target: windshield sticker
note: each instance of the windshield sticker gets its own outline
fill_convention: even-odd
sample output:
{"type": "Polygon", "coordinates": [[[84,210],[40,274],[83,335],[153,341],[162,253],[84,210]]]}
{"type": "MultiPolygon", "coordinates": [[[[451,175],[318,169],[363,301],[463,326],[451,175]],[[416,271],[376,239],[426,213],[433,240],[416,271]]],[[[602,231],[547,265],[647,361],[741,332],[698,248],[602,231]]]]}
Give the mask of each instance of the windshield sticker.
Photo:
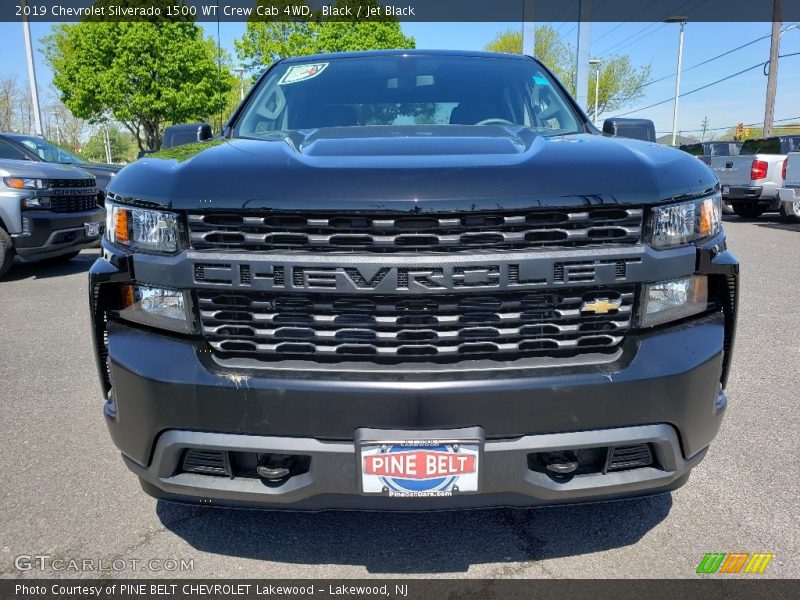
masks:
{"type": "Polygon", "coordinates": [[[546,86],[550,86],[550,83],[548,79],[542,76],[536,75],[532,77],[533,80],[536,84],[546,86]]]}
{"type": "Polygon", "coordinates": [[[325,70],[329,63],[317,63],[313,64],[299,65],[291,66],[281,78],[278,83],[278,85],[285,85],[308,80],[317,76],[325,70]]]}

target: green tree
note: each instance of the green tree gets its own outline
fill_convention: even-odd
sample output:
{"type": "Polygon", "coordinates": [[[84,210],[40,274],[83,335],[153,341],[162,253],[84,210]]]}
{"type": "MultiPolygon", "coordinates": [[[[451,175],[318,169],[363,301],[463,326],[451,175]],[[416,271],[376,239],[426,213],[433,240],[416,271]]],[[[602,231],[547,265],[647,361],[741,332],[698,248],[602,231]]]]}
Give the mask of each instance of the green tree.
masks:
{"type": "MultiPolygon", "coordinates": [[[[315,23],[303,21],[296,22],[278,21],[263,21],[251,16],[247,23],[245,32],[241,39],[236,39],[234,43],[239,61],[252,74],[257,75],[267,66],[285,57],[306,55],[318,52],[315,40],[315,23]]],[[[302,4],[291,0],[258,0],[257,6],[275,6],[281,15],[287,6],[302,4]]]]}
{"type": "MultiPolygon", "coordinates": [[[[249,20],[243,38],[234,42],[238,57],[243,66],[251,73],[257,73],[276,61],[291,56],[299,56],[325,52],[339,52],[382,49],[415,48],[415,38],[403,35],[399,21],[395,19],[387,19],[368,23],[344,18],[332,18],[324,21],[294,22],[271,21],[266,23],[255,19],[249,20]]],[[[358,5],[378,6],[377,0],[353,2],[349,0],[338,0],[334,6],[341,9],[350,6],[355,16],[358,5]]],[[[259,0],[259,4],[274,5],[280,8],[287,4],[297,5],[297,2],[259,0]]]]}
{"type": "MultiPolygon", "coordinates": [[[[600,66],[598,110],[598,115],[618,110],[635,102],[644,96],[644,86],[650,78],[651,69],[650,65],[637,68],[632,65],[629,55],[615,55],[603,61],[600,66]]],[[[593,111],[594,103],[596,79],[592,70],[589,79],[589,103],[593,111]]]]}
{"type": "Polygon", "coordinates": [[[225,107],[227,94],[233,84],[233,76],[227,68],[218,64],[219,58],[212,40],[204,39],[201,28],[190,22],[86,22],[54,26],[52,34],[44,39],[45,55],[54,73],[53,82],[60,92],[61,99],[74,115],[94,123],[113,118],[130,131],[142,151],[159,149],[163,128],[171,123],[208,119],[225,107]]]}
{"type": "MultiPolygon", "coordinates": [[[[535,50],[534,55],[546,66],[568,87],[572,78],[574,78],[573,51],[572,47],[563,42],[554,28],[549,26],[540,26],[535,29],[535,50]]],[[[517,29],[509,29],[498,34],[495,39],[485,46],[486,51],[516,54],[523,54],[523,43],[522,32],[517,29]]],[[[530,50],[526,48],[526,53],[531,54],[530,50]]]]}
{"type": "MultiPolygon", "coordinates": [[[[637,68],[633,66],[628,55],[614,55],[603,60],[600,66],[600,89],[598,107],[598,114],[617,110],[638,100],[644,95],[644,85],[650,77],[651,69],[649,65],[637,68]]],[[[542,26],[535,29],[535,56],[552,71],[571,93],[575,94],[576,82],[575,52],[573,46],[562,42],[555,29],[549,26],[542,26]]],[[[522,53],[522,34],[520,30],[509,29],[500,33],[484,48],[489,51],[512,53],[522,53]]],[[[595,93],[595,72],[591,71],[589,77],[589,93],[590,105],[593,110],[595,93]]]]}
{"type": "MultiPolygon", "coordinates": [[[[108,134],[111,150],[112,162],[116,163],[123,162],[132,162],[136,157],[136,153],[134,141],[132,136],[129,132],[121,130],[117,125],[110,124],[108,130],[108,134]]],[[[84,145],[82,157],[90,161],[106,163],[106,157],[104,129],[102,125],[87,139],[84,145]]]]}

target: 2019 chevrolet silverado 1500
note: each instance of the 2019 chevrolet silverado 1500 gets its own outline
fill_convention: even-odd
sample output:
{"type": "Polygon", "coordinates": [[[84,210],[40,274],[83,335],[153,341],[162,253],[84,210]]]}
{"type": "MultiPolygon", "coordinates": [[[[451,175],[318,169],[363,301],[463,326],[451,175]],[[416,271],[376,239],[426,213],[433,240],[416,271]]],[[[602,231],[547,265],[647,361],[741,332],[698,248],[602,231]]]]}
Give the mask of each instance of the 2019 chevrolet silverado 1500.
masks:
{"type": "Polygon", "coordinates": [[[64,149],[57,145],[37,136],[8,133],[0,133],[0,143],[7,151],[12,149],[24,155],[24,159],[75,166],[87,172],[95,179],[98,190],[98,204],[103,205],[105,192],[110,181],[122,167],[118,165],[89,162],[64,149]]]}
{"type": "Polygon", "coordinates": [[[736,320],[738,263],[728,250],[721,223],[718,180],[706,166],[684,152],[652,143],[602,136],[548,70],[530,57],[406,50],[315,56],[283,60],[270,67],[217,138],[156,153],[124,169],[109,186],[107,236],[90,276],[90,298],[105,417],[114,442],[148,494],[169,500],[216,505],[279,508],[433,509],[571,502],[667,491],[682,485],[706,453],[723,417],[736,320]]]}
{"type": "Polygon", "coordinates": [[[15,255],[28,261],[55,260],[62,261],[73,259],[82,249],[98,245],[105,219],[104,210],[96,204],[98,190],[94,178],[89,174],[74,167],[23,160],[5,159],[0,146],[0,278],[12,267],[15,255]]]}

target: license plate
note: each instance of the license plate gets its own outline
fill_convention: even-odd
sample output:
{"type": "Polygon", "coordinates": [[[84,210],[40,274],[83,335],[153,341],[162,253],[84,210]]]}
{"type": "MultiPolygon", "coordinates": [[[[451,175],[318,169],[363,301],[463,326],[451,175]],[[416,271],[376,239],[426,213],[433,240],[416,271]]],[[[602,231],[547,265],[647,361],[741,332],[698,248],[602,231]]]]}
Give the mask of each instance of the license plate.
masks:
{"type": "Polygon", "coordinates": [[[101,223],[97,222],[91,222],[89,223],[85,223],[84,225],[87,237],[98,237],[100,234],[100,229],[101,223]]]}
{"type": "Polygon", "coordinates": [[[723,185],[722,188],[722,192],[721,190],[722,195],[728,195],[730,191],[730,186],[728,185],[723,185]]]}
{"type": "Polygon", "coordinates": [[[447,497],[462,493],[478,492],[481,442],[474,440],[414,439],[376,442],[366,441],[360,445],[360,468],[362,492],[400,498],[447,497]]]}

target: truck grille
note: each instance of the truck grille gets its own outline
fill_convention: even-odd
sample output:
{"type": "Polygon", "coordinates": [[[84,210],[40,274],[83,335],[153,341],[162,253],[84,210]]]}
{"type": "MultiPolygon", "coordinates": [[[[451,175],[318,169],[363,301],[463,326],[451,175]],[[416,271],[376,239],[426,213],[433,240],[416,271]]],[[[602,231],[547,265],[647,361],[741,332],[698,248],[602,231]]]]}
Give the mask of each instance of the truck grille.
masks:
{"type": "Polygon", "coordinates": [[[87,187],[94,187],[97,181],[93,178],[87,178],[85,179],[52,179],[48,181],[51,188],[64,188],[87,187]]]}
{"type": "Polygon", "coordinates": [[[50,209],[55,212],[62,213],[90,211],[98,207],[96,195],[83,195],[79,196],[50,196],[50,209]]]}
{"type": "Polygon", "coordinates": [[[197,290],[203,334],[215,352],[226,355],[237,355],[271,359],[311,357],[334,360],[368,360],[394,362],[417,361],[455,361],[471,358],[509,359],[535,355],[561,355],[592,351],[607,351],[619,345],[630,327],[634,292],[634,286],[615,286],[602,289],[563,289],[556,292],[514,292],[499,296],[488,294],[473,295],[379,296],[369,297],[296,294],[249,293],[197,290]],[[601,314],[586,311],[586,305],[601,299],[621,303],[618,309],[601,314]]]}
{"type": "Polygon", "coordinates": [[[319,252],[445,252],[552,247],[574,247],[634,244],[640,241],[642,226],[642,208],[583,207],[572,209],[505,211],[486,211],[424,215],[388,215],[316,214],[312,217],[302,213],[277,212],[262,214],[240,214],[212,213],[187,215],[191,246],[196,249],[217,249],[262,251],[277,250],[300,250],[319,252]]]}

